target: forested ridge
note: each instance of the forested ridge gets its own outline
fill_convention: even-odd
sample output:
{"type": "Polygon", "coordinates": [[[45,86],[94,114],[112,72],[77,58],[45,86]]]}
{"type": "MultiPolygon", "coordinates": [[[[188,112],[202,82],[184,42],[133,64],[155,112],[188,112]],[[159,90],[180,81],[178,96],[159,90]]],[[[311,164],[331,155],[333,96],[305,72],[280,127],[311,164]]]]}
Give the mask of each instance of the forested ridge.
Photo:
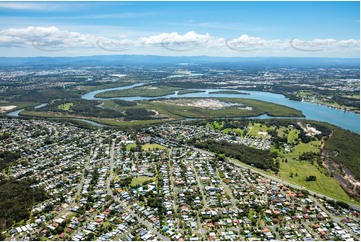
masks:
{"type": "Polygon", "coordinates": [[[34,205],[43,201],[47,198],[45,191],[41,188],[31,188],[30,185],[34,182],[29,179],[24,179],[22,180],[4,180],[0,182],[0,232],[12,225],[22,220],[26,220],[29,218],[31,209],[34,205]]]}

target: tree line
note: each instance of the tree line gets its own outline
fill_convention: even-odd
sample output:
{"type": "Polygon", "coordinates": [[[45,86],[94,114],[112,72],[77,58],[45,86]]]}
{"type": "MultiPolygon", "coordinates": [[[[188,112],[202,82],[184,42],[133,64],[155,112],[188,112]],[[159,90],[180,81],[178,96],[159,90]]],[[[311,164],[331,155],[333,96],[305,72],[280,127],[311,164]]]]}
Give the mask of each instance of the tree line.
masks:
{"type": "Polygon", "coordinates": [[[243,145],[235,144],[231,144],[225,141],[217,142],[218,141],[208,139],[208,140],[200,142],[199,141],[192,144],[198,148],[202,149],[206,149],[218,154],[223,154],[227,157],[234,158],[239,160],[249,165],[251,165],[264,170],[270,169],[276,172],[280,171],[279,170],[279,163],[273,161],[274,156],[268,151],[261,150],[253,148],[243,145]]]}

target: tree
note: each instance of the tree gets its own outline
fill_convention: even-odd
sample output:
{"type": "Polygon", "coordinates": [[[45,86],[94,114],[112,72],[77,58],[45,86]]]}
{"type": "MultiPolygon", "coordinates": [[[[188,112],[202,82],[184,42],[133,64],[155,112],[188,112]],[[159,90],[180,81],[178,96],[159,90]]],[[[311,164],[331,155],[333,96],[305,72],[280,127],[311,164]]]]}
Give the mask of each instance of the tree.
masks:
{"type": "Polygon", "coordinates": [[[59,234],[63,232],[64,231],[64,227],[60,225],[59,226],[55,228],[54,232],[55,234],[59,234]]]}
{"type": "Polygon", "coordinates": [[[316,181],[316,176],[312,175],[311,175],[307,177],[306,180],[307,181],[316,181]]]}

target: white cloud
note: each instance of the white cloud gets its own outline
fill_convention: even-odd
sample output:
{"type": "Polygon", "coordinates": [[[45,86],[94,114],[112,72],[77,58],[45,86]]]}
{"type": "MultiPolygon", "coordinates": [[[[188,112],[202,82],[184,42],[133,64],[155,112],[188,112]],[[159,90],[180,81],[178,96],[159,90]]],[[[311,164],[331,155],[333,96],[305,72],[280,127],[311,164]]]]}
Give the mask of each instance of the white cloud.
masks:
{"type": "Polygon", "coordinates": [[[301,39],[294,39],[290,40],[290,46],[295,49],[301,51],[310,51],[308,52],[322,51],[327,52],[327,51],[331,52],[345,50],[359,50],[360,46],[360,40],[350,39],[343,40],[329,39],[315,39],[307,41],[299,40],[301,39]]]}
{"type": "Polygon", "coordinates": [[[226,41],[226,45],[229,49],[242,52],[243,51],[247,52],[252,51],[266,50],[279,49],[285,48],[286,46],[285,42],[278,39],[273,40],[269,40],[263,39],[259,37],[253,37],[245,34],[238,37],[240,38],[234,39],[229,39],[226,41]]]}
{"type": "Polygon", "coordinates": [[[332,55],[330,56],[354,57],[359,55],[360,40],[350,39],[343,40],[329,39],[317,39],[306,41],[294,38],[290,40],[272,39],[265,39],[260,37],[243,34],[237,38],[231,39],[226,39],[222,37],[215,37],[208,33],[202,34],[192,31],[183,34],[175,32],[155,34],[136,38],[129,38],[120,31],[112,34],[119,37],[119,39],[104,36],[64,30],[54,26],[44,27],[38,27],[30,26],[25,28],[13,28],[0,30],[0,48],[4,54],[4,48],[15,47],[11,49],[16,52],[16,48],[23,49],[29,48],[38,51],[49,51],[49,52],[62,50],[64,55],[73,53],[77,49],[82,50],[86,49],[87,54],[119,52],[130,54],[178,55],[183,52],[181,55],[202,55],[225,56],[323,56],[332,55]]]}
{"type": "Polygon", "coordinates": [[[93,36],[65,30],[61,30],[54,26],[48,27],[38,27],[28,26],[30,27],[19,29],[12,28],[5,30],[0,30],[0,45],[12,46],[13,45],[17,46],[22,45],[23,47],[30,46],[37,47],[40,49],[49,50],[54,48],[57,49],[67,47],[88,47],[95,46],[95,41],[97,37],[93,36]]]}
{"type": "Polygon", "coordinates": [[[224,46],[224,39],[222,38],[212,37],[209,33],[203,34],[199,34],[193,31],[190,31],[182,35],[176,32],[168,33],[164,33],[147,37],[140,38],[137,42],[141,45],[148,46],[160,46],[168,50],[173,51],[192,51],[196,49],[205,48],[216,47],[220,47],[224,46]]]}
{"type": "Polygon", "coordinates": [[[140,41],[142,44],[149,45],[155,45],[160,44],[166,41],[185,42],[204,42],[208,41],[212,38],[211,37],[208,33],[204,35],[200,34],[198,34],[193,31],[191,31],[183,35],[181,35],[176,32],[168,33],[164,33],[152,36],[141,38],[140,37],[140,41]]]}
{"type": "Polygon", "coordinates": [[[65,7],[64,3],[57,3],[51,2],[53,3],[37,2],[0,2],[0,8],[6,9],[21,10],[32,10],[32,11],[36,10],[40,10],[53,11],[53,10],[60,11],[65,7]]]}

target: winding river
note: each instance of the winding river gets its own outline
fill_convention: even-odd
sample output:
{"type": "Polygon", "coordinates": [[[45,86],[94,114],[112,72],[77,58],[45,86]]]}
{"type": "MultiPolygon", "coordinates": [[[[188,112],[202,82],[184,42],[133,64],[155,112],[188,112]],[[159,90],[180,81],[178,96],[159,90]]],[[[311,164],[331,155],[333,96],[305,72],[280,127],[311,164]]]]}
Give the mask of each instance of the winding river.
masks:
{"type": "Polygon", "coordinates": [[[157,97],[141,97],[137,96],[133,97],[103,98],[96,98],[95,95],[99,93],[116,90],[120,90],[129,89],[144,85],[143,83],[140,83],[132,85],[114,88],[104,89],[94,91],[84,94],[81,98],[88,100],[102,100],[119,99],[129,101],[135,101],[161,99],[182,98],[211,98],[209,97],[218,98],[247,98],[276,103],[277,104],[284,105],[302,111],[306,119],[328,122],[329,123],[354,132],[360,134],[360,115],[355,113],[338,110],[321,105],[305,102],[294,101],[287,99],[284,95],[267,92],[239,90],[240,94],[222,94],[212,93],[210,92],[223,91],[236,91],[233,89],[195,89],[200,91],[199,92],[180,95],[176,91],[174,94],[157,97]]]}

